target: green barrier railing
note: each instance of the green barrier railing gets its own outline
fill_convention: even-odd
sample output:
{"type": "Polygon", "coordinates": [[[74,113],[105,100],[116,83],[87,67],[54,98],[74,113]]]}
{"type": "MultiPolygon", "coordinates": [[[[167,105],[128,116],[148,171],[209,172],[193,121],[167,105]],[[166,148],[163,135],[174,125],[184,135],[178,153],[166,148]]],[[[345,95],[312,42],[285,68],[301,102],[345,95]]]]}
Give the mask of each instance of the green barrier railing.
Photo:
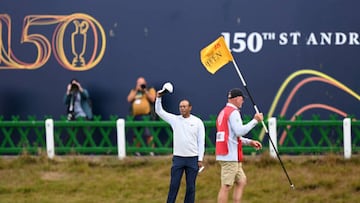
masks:
{"type": "MultiPolygon", "coordinates": [[[[277,122],[277,128],[279,143],[279,153],[312,153],[335,152],[343,152],[343,120],[338,120],[337,116],[330,116],[331,120],[320,120],[319,115],[313,115],[313,120],[304,120],[300,117],[297,117],[295,121],[291,121],[280,119],[277,122]]],[[[351,147],[353,152],[360,152],[360,122],[353,119],[351,122],[351,128],[352,142],[351,147]]]]}
{"type": "MultiPolygon", "coordinates": [[[[320,120],[320,118],[315,116],[312,120],[302,120],[298,118],[294,121],[278,119],[277,124],[278,149],[279,153],[293,154],[310,153],[341,152],[343,149],[343,142],[342,121],[336,117],[332,117],[328,120],[320,120]]],[[[66,121],[64,116],[60,120],[54,121],[54,134],[55,154],[59,155],[64,154],[117,154],[117,135],[116,124],[117,116],[112,116],[110,120],[102,121],[101,117],[97,117],[92,121],[66,121]]],[[[46,151],[45,121],[40,121],[33,117],[29,117],[27,121],[22,120],[18,117],[12,117],[12,121],[5,121],[0,116],[0,155],[15,155],[23,153],[39,154],[46,151]]],[[[156,154],[170,154],[172,151],[172,131],[170,126],[164,121],[151,121],[148,117],[144,117],[144,121],[134,121],[132,117],[127,117],[125,121],[126,149],[126,153],[130,155],[136,152],[147,154],[153,152],[156,154]],[[152,141],[148,144],[143,134],[147,128],[153,137],[152,141]],[[132,138],[136,138],[137,142],[132,138]]],[[[215,117],[213,116],[208,120],[204,121],[206,132],[206,153],[213,154],[215,150],[215,117]]],[[[360,121],[353,120],[351,124],[352,128],[352,152],[360,152],[360,121]]],[[[248,137],[258,140],[262,130],[262,125],[258,125],[249,133],[248,137]]],[[[265,150],[269,147],[268,136],[265,136],[262,142],[264,146],[265,150]]],[[[247,154],[256,152],[250,147],[244,147],[244,153],[247,154]]],[[[244,121],[245,123],[251,118],[245,115],[244,121]]]]}

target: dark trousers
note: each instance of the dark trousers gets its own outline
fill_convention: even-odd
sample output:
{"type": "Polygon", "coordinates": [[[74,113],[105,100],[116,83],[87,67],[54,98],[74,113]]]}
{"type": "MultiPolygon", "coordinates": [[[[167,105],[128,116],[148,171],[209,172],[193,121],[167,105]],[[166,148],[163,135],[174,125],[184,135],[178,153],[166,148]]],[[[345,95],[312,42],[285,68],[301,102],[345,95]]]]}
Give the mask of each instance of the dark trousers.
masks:
{"type": "Polygon", "coordinates": [[[194,203],[195,201],[195,186],[196,180],[198,173],[198,157],[185,157],[173,156],[172,162],[171,175],[170,185],[168,194],[167,203],[175,203],[178,192],[183,174],[185,170],[186,182],[186,191],[184,203],[194,203]]]}

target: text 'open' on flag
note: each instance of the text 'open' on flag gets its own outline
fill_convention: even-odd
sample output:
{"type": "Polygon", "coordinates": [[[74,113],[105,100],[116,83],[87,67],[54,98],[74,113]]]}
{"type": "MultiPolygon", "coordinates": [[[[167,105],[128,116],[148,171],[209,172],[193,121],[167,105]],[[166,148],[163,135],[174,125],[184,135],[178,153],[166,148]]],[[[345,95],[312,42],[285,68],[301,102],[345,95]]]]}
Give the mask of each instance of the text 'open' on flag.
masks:
{"type": "Polygon", "coordinates": [[[221,36],[213,42],[206,47],[201,50],[200,55],[201,61],[202,63],[209,72],[213,74],[226,64],[233,60],[232,54],[230,53],[229,49],[226,44],[223,36],[221,36]]]}

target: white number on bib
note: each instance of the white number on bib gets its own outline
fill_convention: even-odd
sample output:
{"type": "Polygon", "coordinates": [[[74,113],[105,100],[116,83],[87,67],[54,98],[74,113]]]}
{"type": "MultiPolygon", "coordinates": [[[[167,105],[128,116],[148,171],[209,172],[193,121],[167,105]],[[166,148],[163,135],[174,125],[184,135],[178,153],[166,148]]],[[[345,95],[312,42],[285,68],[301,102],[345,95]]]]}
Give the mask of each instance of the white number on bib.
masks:
{"type": "Polygon", "coordinates": [[[225,132],[217,132],[216,137],[216,141],[225,141],[225,132]]]}

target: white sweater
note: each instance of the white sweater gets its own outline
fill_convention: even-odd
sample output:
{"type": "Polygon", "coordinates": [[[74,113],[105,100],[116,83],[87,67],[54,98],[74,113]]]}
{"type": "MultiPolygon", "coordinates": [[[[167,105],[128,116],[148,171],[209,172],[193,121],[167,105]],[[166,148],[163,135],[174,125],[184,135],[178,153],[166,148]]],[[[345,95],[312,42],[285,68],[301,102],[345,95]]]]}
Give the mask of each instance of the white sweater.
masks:
{"type": "Polygon", "coordinates": [[[198,156],[198,160],[201,161],[203,160],[205,148],[205,128],[202,120],[195,116],[191,114],[189,118],[185,118],[181,115],[177,115],[166,112],[162,107],[161,98],[156,98],[155,105],[155,111],[159,116],[161,118],[165,121],[171,125],[173,132],[173,155],[177,156],[188,157],[198,156]]]}

